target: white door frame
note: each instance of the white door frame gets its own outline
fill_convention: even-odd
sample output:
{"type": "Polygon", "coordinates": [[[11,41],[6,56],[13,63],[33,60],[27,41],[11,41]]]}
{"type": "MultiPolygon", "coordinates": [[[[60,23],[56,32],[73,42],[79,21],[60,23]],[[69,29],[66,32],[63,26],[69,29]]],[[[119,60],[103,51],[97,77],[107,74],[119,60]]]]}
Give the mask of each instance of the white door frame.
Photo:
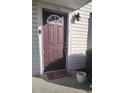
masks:
{"type": "Polygon", "coordinates": [[[66,24],[68,24],[67,28],[68,26],[67,30],[68,34],[67,41],[67,50],[68,50],[66,54],[66,69],[68,69],[68,59],[69,61],[68,56],[69,55],[71,51],[69,47],[71,46],[70,43],[71,45],[69,37],[70,39],[70,36],[69,35],[71,31],[70,30],[70,15],[69,14],[72,10],[65,8],[55,5],[48,4],[44,3],[41,3],[37,2],[37,16],[38,20],[37,18],[38,22],[38,31],[41,30],[41,34],[39,34],[39,47],[40,53],[39,51],[40,59],[40,74],[42,75],[44,72],[44,58],[43,53],[44,55],[44,51],[43,48],[44,50],[43,46],[44,42],[43,44],[43,31],[42,33],[43,29],[42,27],[43,21],[42,20],[43,16],[42,11],[43,8],[49,9],[55,11],[59,11],[64,13],[68,13],[67,19],[68,23],[66,24]]]}

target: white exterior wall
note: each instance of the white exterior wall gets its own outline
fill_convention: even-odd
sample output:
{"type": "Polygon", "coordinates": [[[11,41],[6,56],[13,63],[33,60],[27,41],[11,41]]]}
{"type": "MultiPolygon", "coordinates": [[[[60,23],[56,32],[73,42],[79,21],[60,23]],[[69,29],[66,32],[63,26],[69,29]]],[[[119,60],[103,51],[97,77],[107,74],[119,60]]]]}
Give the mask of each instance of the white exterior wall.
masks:
{"type": "Polygon", "coordinates": [[[40,62],[39,49],[39,41],[37,27],[38,23],[37,22],[37,5],[35,1],[33,1],[32,4],[32,75],[39,75],[40,73],[40,62]]]}
{"type": "Polygon", "coordinates": [[[69,59],[70,59],[68,63],[68,68],[71,69],[79,69],[85,67],[86,63],[85,65],[86,59],[86,52],[87,48],[92,48],[92,32],[91,23],[90,14],[92,11],[92,4],[91,2],[89,3],[78,10],[74,11],[75,12],[70,13],[70,17],[71,17],[75,14],[80,13],[81,18],[80,21],[75,21],[75,23],[70,24],[71,32],[71,48],[70,46],[71,50],[71,54],[70,52],[71,55],[69,55],[69,59]]]}
{"type": "MultiPolygon", "coordinates": [[[[73,13],[71,9],[69,9],[55,5],[44,3],[40,1],[36,1],[38,2],[33,3],[32,16],[32,74],[34,75],[38,75],[43,74],[44,67],[43,62],[43,49],[42,28],[42,8],[44,8],[59,11],[69,13],[69,20],[68,35],[69,33],[68,40],[68,45],[67,64],[66,68],[69,69],[75,69],[81,67],[80,65],[82,65],[83,66],[85,58],[86,57],[83,57],[83,61],[82,62],[81,50],[84,53],[87,48],[87,36],[88,28],[84,28],[86,27],[88,21],[87,20],[89,16],[89,12],[91,11],[91,8],[90,8],[88,12],[83,12],[82,13],[83,9],[82,7],[79,11],[83,16],[82,17],[80,22],[73,24],[71,24],[71,21],[70,21],[74,12],[73,13]],[[38,34],[38,28],[41,28],[41,34],[38,34]],[[82,14],[86,13],[88,15],[84,15],[82,14]],[[87,17],[85,18],[83,20],[83,17],[87,17]],[[86,24],[86,25],[82,25],[85,24],[86,24]],[[75,54],[76,52],[76,56],[75,54]],[[84,22],[85,21],[87,22],[84,22]]],[[[88,7],[92,7],[90,6],[92,5],[88,5],[88,7]]],[[[85,7],[87,7],[86,5],[85,7]]]]}

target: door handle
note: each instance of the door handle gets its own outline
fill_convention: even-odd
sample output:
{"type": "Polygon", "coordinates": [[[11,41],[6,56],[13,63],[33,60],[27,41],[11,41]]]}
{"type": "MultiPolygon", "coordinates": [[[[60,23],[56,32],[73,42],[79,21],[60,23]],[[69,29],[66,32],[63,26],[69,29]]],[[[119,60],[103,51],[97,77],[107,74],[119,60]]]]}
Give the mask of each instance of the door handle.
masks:
{"type": "Polygon", "coordinates": [[[64,53],[66,53],[67,52],[66,43],[64,41],[64,53]]]}
{"type": "Polygon", "coordinates": [[[65,46],[64,48],[64,53],[68,52],[67,51],[67,48],[65,46]]]}

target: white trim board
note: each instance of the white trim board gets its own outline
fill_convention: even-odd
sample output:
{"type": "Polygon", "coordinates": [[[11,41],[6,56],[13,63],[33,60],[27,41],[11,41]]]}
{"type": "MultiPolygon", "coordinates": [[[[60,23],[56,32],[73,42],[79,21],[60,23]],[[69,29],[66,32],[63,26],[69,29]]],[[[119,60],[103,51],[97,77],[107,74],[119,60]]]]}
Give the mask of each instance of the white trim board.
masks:
{"type": "MultiPolygon", "coordinates": [[[[42,75],[44,72],[44,61],[43,57],[44,59],[43,54],[43,37],[42,30],[43,32],[42,25],[43,23],[42,18],[43,14],[42,13],[42,9],[44,8],[57,11],[68,13],[72,12],[72,10],[65,8],[57,6],[54,5],[53,7],[53,5],[40,2],[37,2],[37,10],[38,24],[38,28],[42,29],[41,30],[41,34],[39,34],[39,43],[40,57],[40,74],[42,75]]],[[[68,38],[71,38],[69,37],[70,33],[69,35],[70,31],[70,28],[69,30],[70,26],[70,21],[68,25],[68,31],[67,29],[68,33],[68,38]]],[[[66,62],[66,69],[68,69],[68,56],[67,54],[66,60],[67,64],[66,62]]],[[[70,46],[70,39],[68,39],[67,43],[68,41],[68,49],[71,49],[69,48],[70,46]]],[[[71,54],[69,52],[72,50],[68,50],[68,52],[66,53],[71,54]]],[[[69,16],[69,21],[70,19],[70,14],[69,16]]]]}

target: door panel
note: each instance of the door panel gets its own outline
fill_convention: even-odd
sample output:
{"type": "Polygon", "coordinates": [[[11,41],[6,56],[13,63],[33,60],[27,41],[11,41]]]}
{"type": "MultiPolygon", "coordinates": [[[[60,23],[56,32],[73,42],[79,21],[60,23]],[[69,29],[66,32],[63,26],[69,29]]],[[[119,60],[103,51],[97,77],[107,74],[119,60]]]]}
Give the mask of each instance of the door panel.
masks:
{"type": "Polygon", "coordinates": [[[48,11],[43,11],[43,28],[44,44],[44,61],[45,71],[48,71],[61,69],[65,69],[66,63],[65,57],[66,53],[64,51],[64,47],[66,46],[64,46],[66,42],[65,28],[64,28],[66,24],[65,22],[68,20],[66,18],[67,16],[60,13],[56,13],[48,11]]]}

